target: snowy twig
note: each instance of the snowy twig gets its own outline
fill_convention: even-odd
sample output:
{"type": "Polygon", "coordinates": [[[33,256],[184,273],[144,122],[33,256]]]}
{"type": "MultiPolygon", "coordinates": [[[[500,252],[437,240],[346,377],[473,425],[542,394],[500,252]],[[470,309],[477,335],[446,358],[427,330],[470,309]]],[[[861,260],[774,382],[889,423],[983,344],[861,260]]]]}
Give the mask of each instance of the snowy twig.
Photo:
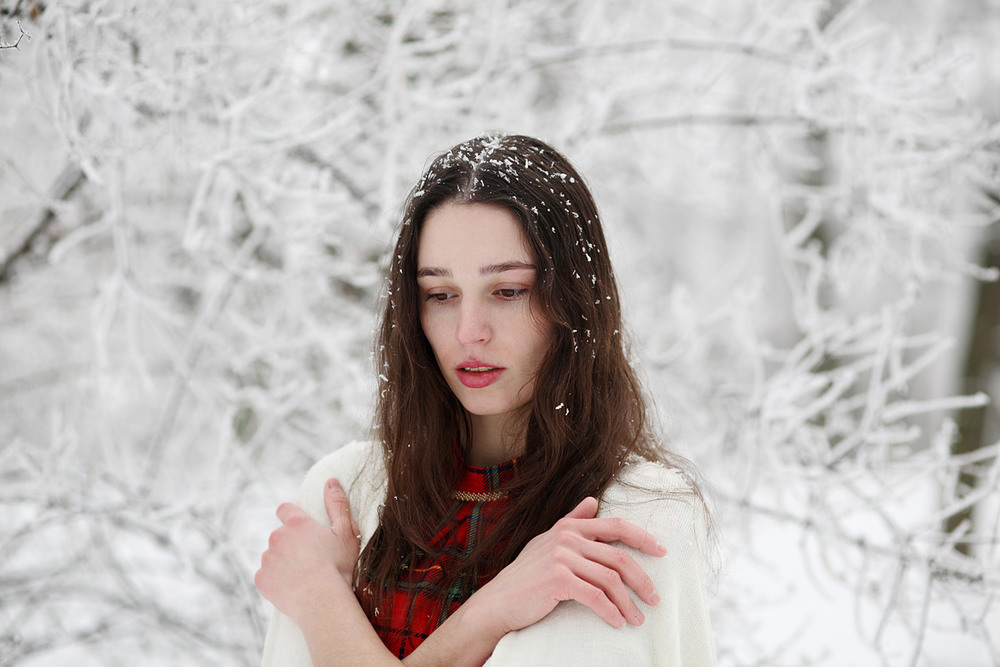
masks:
{"type": "Polygon", "coordinates": [[[289,151],[289,156],[326,170],[338,181],[342,184],[352,197],[363,204],[368,215],[374,219],[378,214],[379,207],[345,172],[336,165],[320,157],[313,148],[305,145],[298,145],[289,151]]]}
{"type": "MultiPolygon", "coordinates": [[[[191,386],[193,377],[192,373],[204,349],[205,338],[215,320],[225,309],[237,285],[244,278],[243,269],[270,233],[270,228],[264,224],[254,225],[253,230],[241,244],[236,257],[227,269],[224,281],[215,289],[199,317],[198,323],[189,335],[182,365],[167,396],[156,431],[147,449],[147,458],[143,475],[145,491],[149,491],[159,471],[165,442],[170,434],[178,417],[181,404],[191,386]]],[[[244,212],[249,213],[244,202],[244,212]]]]}
{"type": "Polygon", "coordinates": [[[611,55],[631,54],[662,50],[683,50],[720,53],[738,55],[770,61],[785,65],[796,65],[794,54],[765,48],[755,44],[718,40],[683,38],[670,38],[662,40],[641,40],[625,43],[589,45],[567,49],[560,53],[529,57],[528,63],[536,68],[578,61],[582,59],[604,57],[611,55]]]}
{"type": "Polygon", "coordinates": [[[598,131],[610,134],[616,134],[633,130],[644,130],[687,125],[710,125],[751,127],[770,126],[797,126],[810,127],[814,121],[799,115],[729,112],[707,113],[689,113],[608,123],[599,127],[598,131]]]}
{"type": "Polygon", "coordinates": [[[741,509],[782,522],[794,524],[806,531],[825,533],[836,541],[847,544],[861,551],[898,562],[900,567],[910,567],[915,566],[933,574],[936,579],[957,581],[966,585],[981,586],[996,590],[1000,596],[1000,577],[986,572],[944,565],[937,558],[916,554],[910,549],[902,549],[897,545],[884,545],[876,544],[863,537],[850,535],[844,532],[831,533],[814,519],[806,516],[799,516],[777,509],[758,504],[748,500],[737,498],[720,492],[715,494],[721,501],[732,504],[741,509]]]}
{"type": "MultiPolygon", "coordinates": [[[[10,272],[16,262],[30,251],[33,243],[56,219],[57,215],[55,208],[50,206],[46,208],[27,233],[0,262],[0,284],[10,278],[10,272]]],[[[82,184],[86,178],[84,172],[74,163],[64,168],[56,180],[51,190],[51,200],[56,202],[68,199],[82,184]]]]}
{"type": "Polygon", "coordinates": [[[19,50],[19,46],[23,38],[31,39],[31,35],[25,32],[19,20],[17,24],[20,33],[16,41],[12,44],[3,42],[3,37],[1,32],[0,35],[0,50],[5,49],[15,49],[19,50]]]}

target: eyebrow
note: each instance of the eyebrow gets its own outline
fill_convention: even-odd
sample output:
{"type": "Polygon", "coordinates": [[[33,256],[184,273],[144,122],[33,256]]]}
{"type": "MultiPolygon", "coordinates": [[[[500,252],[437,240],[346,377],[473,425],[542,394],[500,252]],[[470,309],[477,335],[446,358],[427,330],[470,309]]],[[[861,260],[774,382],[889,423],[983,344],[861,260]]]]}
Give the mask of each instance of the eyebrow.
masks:
{"type": "MultiPolygon", "coordinates": [[[[496,264],[487,265],[480,268],[480,275],[488,275],[506,272],[516,270],[537,270],[534,264],[517,261],[509,261],[496,264]]],[[[452,273],[449,269],[437,267],[424,267],[417,270],[417,277],[452,277],[452,273]]]]}

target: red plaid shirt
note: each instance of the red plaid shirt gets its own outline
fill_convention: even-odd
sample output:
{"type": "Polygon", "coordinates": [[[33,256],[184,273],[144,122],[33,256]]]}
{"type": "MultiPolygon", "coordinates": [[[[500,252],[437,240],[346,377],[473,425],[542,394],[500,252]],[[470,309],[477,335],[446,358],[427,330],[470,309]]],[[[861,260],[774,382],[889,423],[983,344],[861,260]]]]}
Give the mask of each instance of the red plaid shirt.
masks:
{"type": "Polygon", "coordinates": [[[437,590],[442,571],[465,559],[479,540],[491,530],[507,503],[498,491],[516,474],[517,459],[493,467],[481,468],[466,466],[456,486],[455,500],[431,542],[435,554],[419,552],[414,561],[401,564],[404,571],[395,590],[390,594],[390,609],[376,609],[370,621],[384,643],[400,660],[411,652],[477,589],[487,582],[485,576],[468,586],[467,576],[442,593],[437,590]]]}

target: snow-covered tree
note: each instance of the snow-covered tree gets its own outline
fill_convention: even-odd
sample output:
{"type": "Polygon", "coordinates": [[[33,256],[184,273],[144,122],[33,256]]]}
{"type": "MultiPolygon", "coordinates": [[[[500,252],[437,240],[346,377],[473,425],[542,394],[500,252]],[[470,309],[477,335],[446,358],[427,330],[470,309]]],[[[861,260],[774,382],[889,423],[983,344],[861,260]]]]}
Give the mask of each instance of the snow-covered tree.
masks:
{"type": "MultiPolygon", "coordinates": [[[[1000,501],[997,433],[964,452],[953,450],[963,409],[996,414],[997,373],[970,389],[962,384],[976,288],[998,278],[980,253],[997,241],[1000,144],[990,34],[964,29],[954,4],[780,0],[485,0],[180,2],[0,0],[0,78],[0,662],[15,664],[255,664],[268,611],[251,584],[278,502],[290,498],[305,468],[320,455],[366,432],[372,387],[371,332],[386,251],[402,200],[431,155],[475,134],[497,130],[535,134],[562,148],[588,178],[602,207],[628,306],[635,357],[658,407],[666,444],[696,461],[712,493],[721,556],[713,621],[722,665],[885,664],[1000,664],[1000,501]]],[[[997,10],[967,2],[986,26],[1000,23],[997,10]]]]}

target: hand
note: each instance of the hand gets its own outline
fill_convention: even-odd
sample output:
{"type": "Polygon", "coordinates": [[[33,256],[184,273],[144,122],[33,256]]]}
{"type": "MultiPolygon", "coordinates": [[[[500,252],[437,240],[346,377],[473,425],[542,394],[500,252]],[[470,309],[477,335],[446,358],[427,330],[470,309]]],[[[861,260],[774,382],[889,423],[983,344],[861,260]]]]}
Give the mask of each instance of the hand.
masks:
{"type": "Polygon", "coordinates": [[[651,534],[620,518],[596,518],[598,501],[588,496],[549,530],[532,539],[513,562],[470,598],[465,605],[473,603],[486,612],[479,618],[488,618],[497,639],[508,632],[526,627],[544,618],[562,600],[575,600],[588,607],[613,626],[620,627],[627,622],[637,626],[645,620],[629,593],[629,588],[648,604],[654,605],[660,602],[651,580],[627,552],[610,544],[619,541],[653,556],[662,557],[667,551],[651,534]]]}
{"type": "Polygon", "coordinates": [[[330,479],[324,490],[324,500],[331,526],[325,526],[311,518],[297,505],[285,502],[277,508],[277,515],[283,524],[270,535],[268,548],[261,557],[262,566],[255,576],[255,583],[262,595],[283,613],[298,620],[317,605],[322,604],[323,591],[327,585],[346,582],[349,589],[360,548],[359,534],[350,514],[347,497],[337,479],[330,479]]]}

